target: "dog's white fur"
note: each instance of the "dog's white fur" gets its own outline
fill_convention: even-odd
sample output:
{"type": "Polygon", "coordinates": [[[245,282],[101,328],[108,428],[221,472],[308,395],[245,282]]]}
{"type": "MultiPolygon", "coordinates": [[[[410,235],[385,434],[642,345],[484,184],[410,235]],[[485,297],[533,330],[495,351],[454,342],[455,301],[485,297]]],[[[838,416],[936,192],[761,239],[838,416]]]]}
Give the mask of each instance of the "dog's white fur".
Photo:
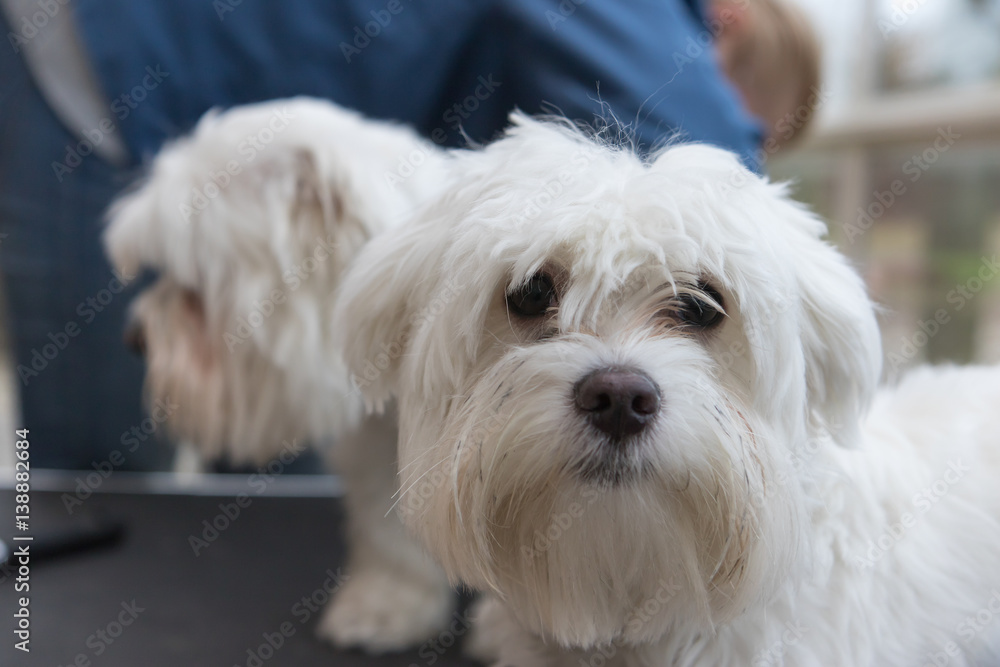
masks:
{"type": "Polygon", "coordinates": [[[859,276],[823,237],[826,227],[777,186],[751,174],[728,152],[699,145],[672,146],[644,161],[627,149],[601,145],[568,126],[516,117],[509,135],[488,147],[455,157],[457,180],[417,221],[370,241],[345,277],[335,317],[354,379],[372,405],[399,402],[400,514],[453,580],[487,593],[475,646],[501,665],[737,666],[759,665],[908,667],[946,658],[949,665],[996,664],[1000,644],[1000,501],[1000,371],[992,368],[920,370],[896,388],[876,393],[882,357],[874,312],[859,276]],[[619,478],[595,481],[579,472],[601,461],[608,443],[573,408],[573,387],[588,371],[607,366],[635,368],[655,380],[663,397],[654,425],[634,439],[619,478]],[[678,326],[674,296],[704,281],[719,291],[727,317],[708,332],[678,326]],[[542,271],[554,279],[559,303],[544,317],[528,320],[508,310],[506,296],[542,271]]]}
{"type": "Polygon", "coordinates": [[[395,419],[365,418],[361,398],[352,388],[331,333],[350,324],[336,320],[332,311],[344,269],[368,238],[403,222],[444,184],[446,154],[405,128],[370,121],[329,103],[303,98],[247,106],[205,116],[191,135],[168,145],[154,160],[147,179],[113,206],[105,239],[111,263],[129,279],[145,267],[159,272],[159,280],[136,300],[132,314],[145,339],[148,367],[147,388],[151,401],[168,397],[175,405],[167,426],[175,437],[194,443],[207,458],[225,454],[234,462],[262,462],[282,451],[283,443],[306,440],[320,445],[336,441],[328,451],[345,479],[351,550],[347,582],[320,624],[320,633],[340,646],[360,645],[377,652],[403,648],[434,636],[448,619],[455,602],[446,578],[388,513],[395,476],[395,419]]]}

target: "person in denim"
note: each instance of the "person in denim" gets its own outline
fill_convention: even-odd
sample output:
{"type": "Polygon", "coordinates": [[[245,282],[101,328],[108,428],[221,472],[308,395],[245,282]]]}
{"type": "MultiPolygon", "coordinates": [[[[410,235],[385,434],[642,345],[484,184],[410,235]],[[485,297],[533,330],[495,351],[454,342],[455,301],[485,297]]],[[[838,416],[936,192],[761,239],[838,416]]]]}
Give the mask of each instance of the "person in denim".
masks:
{"type": "MultiPolygon", "coordinates": [[[[134,283],[112,273],[100,246],[103,213],[114,196],[141,174],[144,162],[166,141],[187,131],[208,109],[296,95],[324,97],[374,117],[408,122],[441,146],[488,141],[504,128],[508,113],[516,107],[530,113],[557,113],[592,123],[599,116],[627,125],[640,151],[679,139],[712,143],[737,152],[753,167],[762,138],[761,125],[745,110],[717,64],[703,6],[695,0],[352,0],[337,1],[195,0],[2,0],[2,27],[10,48],[0,48],[0,267],[7,298],[7,320],[25,425],[33,431],[33,458],[39,466],[87,468],[154,436],[159,423],[141,411],[142,363],[121,346],[121,329],[134,283]]],[[[164,448],[140,447],[126,456],[121,468],[144,469],[166,465],[164,448]]]]}

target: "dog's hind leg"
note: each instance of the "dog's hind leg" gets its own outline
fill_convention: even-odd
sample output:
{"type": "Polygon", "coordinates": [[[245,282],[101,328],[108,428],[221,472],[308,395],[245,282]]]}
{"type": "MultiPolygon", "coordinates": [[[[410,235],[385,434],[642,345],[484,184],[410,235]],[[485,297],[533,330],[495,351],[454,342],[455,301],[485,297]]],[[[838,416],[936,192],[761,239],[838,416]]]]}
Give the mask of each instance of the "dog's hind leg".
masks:
{"type": "Polygon", "coordinates": [[[397,488],[395,419],[390,417],[368,417],[358,430],[344,437],[333,449],[334,462],[344,481],[348,528],[349,557],[346,583],[329,605],[319,623],[318,634],[339,647],[359,647],[373,653],[383,653],[412,647],[438,635],[447,625],[456,604],[456,598],[442,570],[407,533],[392,507],[397,488]]]}

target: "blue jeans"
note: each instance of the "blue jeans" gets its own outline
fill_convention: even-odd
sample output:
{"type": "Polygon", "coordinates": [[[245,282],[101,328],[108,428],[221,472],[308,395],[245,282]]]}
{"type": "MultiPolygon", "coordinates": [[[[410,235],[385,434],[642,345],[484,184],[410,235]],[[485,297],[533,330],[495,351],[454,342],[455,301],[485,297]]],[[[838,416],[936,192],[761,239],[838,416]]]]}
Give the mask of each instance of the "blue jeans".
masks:
{"type": "MultiPolygon", "coordinates": [[[[67,163],[67,148],[79,142],[54,115],[33,82],[21,56],[6,44],[0,47],[0,270],[6,294],[7,319],[23,416],[22,426],[31,430],[32,461],[41,467],[86,469],[107,459],[114,449],[127,454],[120,468],[138,470],[164,467],[170,451],[152,442],[128,454],[121,440],[133,438],[132,428],[144,426],[141,402],[143,363],[130,355],[120,341],[129,300],[135,295],[135,284],[122,291],[104,257],[100,240],[104,211],[117,192],[134,176],[111,166],[96,155],[84,156],[70,172],[57,175],[52,164],[67,163]]],[[[11,30],[0,13],[0,35],[11,30]]]]}

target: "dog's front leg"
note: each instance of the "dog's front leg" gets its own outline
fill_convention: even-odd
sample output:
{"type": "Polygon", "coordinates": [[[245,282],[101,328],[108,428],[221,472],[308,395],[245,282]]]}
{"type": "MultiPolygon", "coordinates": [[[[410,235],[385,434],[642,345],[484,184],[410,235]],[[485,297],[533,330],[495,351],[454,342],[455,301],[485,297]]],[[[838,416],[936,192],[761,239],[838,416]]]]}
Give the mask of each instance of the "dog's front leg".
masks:
{"type": "Polygon", "coordinates": [[[357,431],[346,436],[334,446],[334,462],[344,481],[349,549],[347,580],[340,592],[330,603],[319,623],[318,634],[339,647],[360,647],[374,654],[410,648],[438,635],[447,625],[455,606],[455,597],[443,572],[405,531],[392,506],[397,488],[395,459],[397,434],[394,417],[368,417],[357,431]]]}

